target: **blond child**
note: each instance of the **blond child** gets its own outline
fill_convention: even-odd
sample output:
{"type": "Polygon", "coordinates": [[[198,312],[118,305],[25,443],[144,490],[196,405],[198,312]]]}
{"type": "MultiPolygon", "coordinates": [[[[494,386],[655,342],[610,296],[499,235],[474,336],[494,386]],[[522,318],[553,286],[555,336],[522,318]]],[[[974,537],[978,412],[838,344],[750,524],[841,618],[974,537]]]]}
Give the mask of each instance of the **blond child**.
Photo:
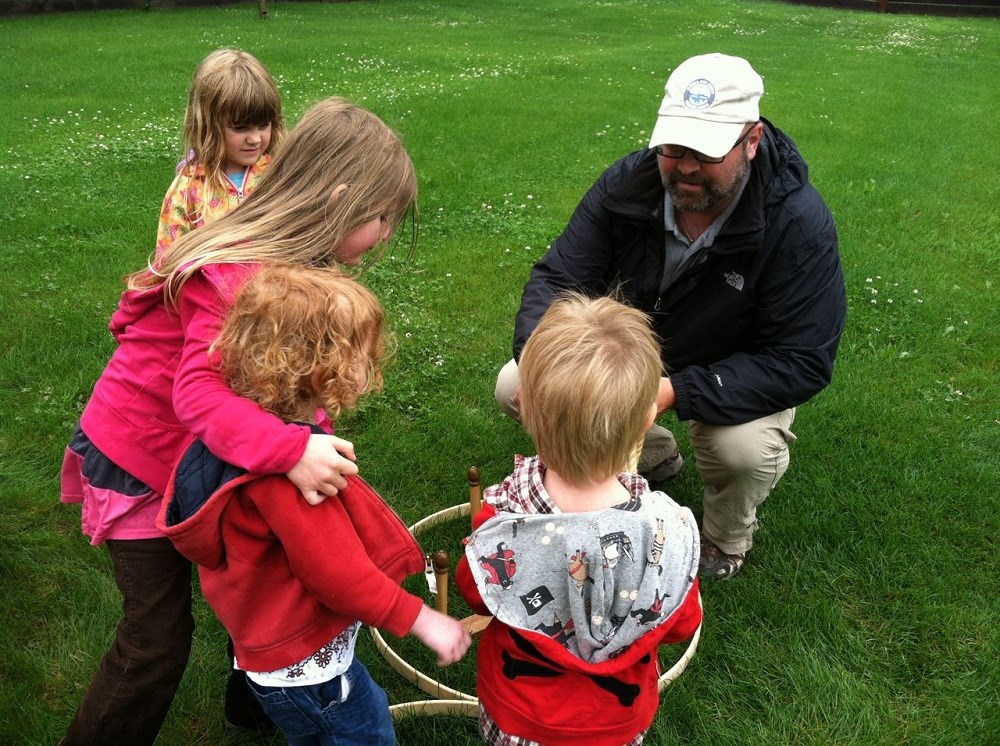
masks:
{"type": "Polygon", "coordinates": [[[651,492],[645,478],[623,471],[654,417],[661,367],[659,347],[644,315],[611,299],[568,295],[550,306],[526,344],[520,362],[520,404],[523,421],[538,450],[534,458],[516,457],[513,475],[488,490],[456,573],[459,590],[476,612],[495,616],[478,645],[477,686],[481,709],[480,729],[484,742],[491,745],[610,746],[641,743],[658,705],[657,646],[690,638],[702,620],[697,588],[698,529],[693,515],[661,492],[651,492]]]}
{"type": "Polygon", "coordinates": [[[309,266],[357,265],[368,252],[386,244],[416,204],[417,184],[411,160],[397,135],[372,113],[337,97],[314,104],[302,117],[255,190],[238,209],[181,238],[151,266],[131,275],[109,327],[118,345],[95,387],[65,454],[62,472],[62,502],[82,503],[82,529],[94,545],[106,544],[123,598],[123,615],[115,639],[102,660],[63,740],[64,745],[96,742],[150,744],[156,737],[186,666],[192,640],[191,565],[156,528],[156,517],[172,468],[194,436],[226,462],[259,474],[286,474],[311,505],[337,493],[357,471],[352,443],[301,424],[287,423],[227,388],[208,352],[226,313],[243,284],[263,266],[277,262],[309,266]]]}
{"type": "Polygon", "coordinates": [[[271,76],[263,65],[249,53],[234,49],[220,49],[209,54],[199,65],[192,80],[184,120],[184,159],[178,164],[177,173],[163,200],[157,233],[156,252],[159,256],[181,236],[229,212],[251,193],[270,162],[271,156],[285,134],[280,95],[271,76]]]}
{"type": "MultiPolygon", "coordinates": [[[[436,611],[398,585],[404,577],[423,570],[422,552],[406,528],[365,481],[353,475],[337,497],[311,508],[285,475],[250,475],[223,462],[197,441],[184,454],[169,488],[157,523],[182,554],[198,564],[202,591],[233,639],[238,662],[264,709],[291,743],[380,745],[396,743],[386,696],[353,653],[361,623],[384,628],[398,635],[413,634],[437,653],[440,666],[461,659],[472,640],[458,621],[436,611]]],[[[332,418],[353,407],[364,393],[382,388],[383,311],[370,292],[335,269],[310,269],[289,265],[265,268],[239,293],[216,342],[223,376],[232,389],[284,420],[314,423],[317,405],[332,418]]]]}

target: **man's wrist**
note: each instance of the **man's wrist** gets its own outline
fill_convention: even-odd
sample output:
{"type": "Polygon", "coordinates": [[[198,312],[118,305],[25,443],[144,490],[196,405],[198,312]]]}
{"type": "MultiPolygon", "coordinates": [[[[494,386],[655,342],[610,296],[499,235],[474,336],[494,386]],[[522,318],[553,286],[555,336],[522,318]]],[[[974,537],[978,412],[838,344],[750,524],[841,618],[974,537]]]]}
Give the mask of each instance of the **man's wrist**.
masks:
{"type": "Polygon", "coordinates": [[[673,385],[668,375],[665,375],[661,377],[657,398],[657,413],[661,414],[674,407],[676,400],[673,385]]]}

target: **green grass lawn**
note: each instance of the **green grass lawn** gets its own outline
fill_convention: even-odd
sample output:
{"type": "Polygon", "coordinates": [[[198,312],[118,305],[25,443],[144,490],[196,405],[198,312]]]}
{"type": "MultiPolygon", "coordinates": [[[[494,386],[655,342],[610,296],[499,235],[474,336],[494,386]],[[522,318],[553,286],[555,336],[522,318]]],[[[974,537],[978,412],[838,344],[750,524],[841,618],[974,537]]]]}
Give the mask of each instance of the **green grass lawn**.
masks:
{"type": "MultiPolygon", "coordinates": [[[[1000,483],[1000,313],[1000,151],[998,147],[1000,28],[996,21],[852,13],[757,1],[402,0],[327,4],[272,2],[268,20],[257,20],[255,2],[217,9],[83,13],[0,19],[0,680],[0,743],[53,744],[59,739],[113,633],[120,603],[106,551],[90,548],[79,530],[79,509],[58,504],[58,473],[64,446],[113,345],[106,328],[124,274],[142,265],[153,248],[157,213],[178,157],[186,89],[197,62],[214,47],[238,46],[258,55],[277,79],[291,123],[317,98],[338,93],[372,109],[400,132],[412,153],[421,183],[419,244],[413,258],[387,257],[365,277],[384,302],[400,344],[384,393],[341,422],[340,433],[356,441],[361,470],[409,522],[466,498],[466,467],[478,463],[487,483],[507,475],[513,453],[532,449],[520,427],[502,416],[491,399],[496,372],[510,356],[511,326],[526,276],[598,173],[618,156],[646,144],[668,71],[689,55],[718,50],[747,57],[766,80],[761,112],[796,139],[839,225],[850,313],[832,386],[798,412],[791,469],[763,508],[755,549],[740,576],[704,587],[705,624],[698,655],[665,695],[648,744],[988,744],[1000,739],[1000,613],[996,561],[1000,483]]],[[[160,744],[279,743],[224,730],[221,711],[226,637],[199,599],[195,649],[160,744]]],[[[473,721],[443,717],[399,723],[401,744],[475,744],[473,721]]],[[[395,703],[421,696],[380,661],[367,638],[358,651],[395,703]]],[[[689,467],[667,490],[700,515],[701,480],[689,467]]],[[[471,690],[475,670],[471,657],[446,675],[471,690]]],[[[430,541],[458,548],[463,522],[430,541]]]]}

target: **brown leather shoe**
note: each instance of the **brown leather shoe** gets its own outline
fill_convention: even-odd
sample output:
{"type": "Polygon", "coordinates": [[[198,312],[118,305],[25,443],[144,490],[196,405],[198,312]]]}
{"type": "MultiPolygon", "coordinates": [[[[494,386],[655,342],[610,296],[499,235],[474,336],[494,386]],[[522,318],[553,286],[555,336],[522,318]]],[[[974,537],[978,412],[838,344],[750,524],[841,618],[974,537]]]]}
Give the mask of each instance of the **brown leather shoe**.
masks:
{"type": "Polygon", "coordinates": [[[679,474],[682,470],[684,461],[678,449],[674,453],[647,470],[640,472],[649,482],[663,482],[679,474]]]}
{"type": "Polygon", "coordinates": [[[709,540],[701,538],[701,545],[698,576],[705,579],[725,579],[733,576],[741,569],[745,561],[745,553],[731,555],[725,553],[709,540]]]}

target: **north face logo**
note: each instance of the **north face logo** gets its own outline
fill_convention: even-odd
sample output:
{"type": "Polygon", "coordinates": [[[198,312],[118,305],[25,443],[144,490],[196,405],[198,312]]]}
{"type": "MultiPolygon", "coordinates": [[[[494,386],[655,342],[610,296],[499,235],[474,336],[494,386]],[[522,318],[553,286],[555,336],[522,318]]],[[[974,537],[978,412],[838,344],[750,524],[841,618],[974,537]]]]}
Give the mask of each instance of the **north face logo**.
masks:
{"type": "Polygon", "coordinates": [[[724,277],[725,281],[736,290],[742,291],[744,284],[744,277],[736,272],[725,272],[724,277]]]}

